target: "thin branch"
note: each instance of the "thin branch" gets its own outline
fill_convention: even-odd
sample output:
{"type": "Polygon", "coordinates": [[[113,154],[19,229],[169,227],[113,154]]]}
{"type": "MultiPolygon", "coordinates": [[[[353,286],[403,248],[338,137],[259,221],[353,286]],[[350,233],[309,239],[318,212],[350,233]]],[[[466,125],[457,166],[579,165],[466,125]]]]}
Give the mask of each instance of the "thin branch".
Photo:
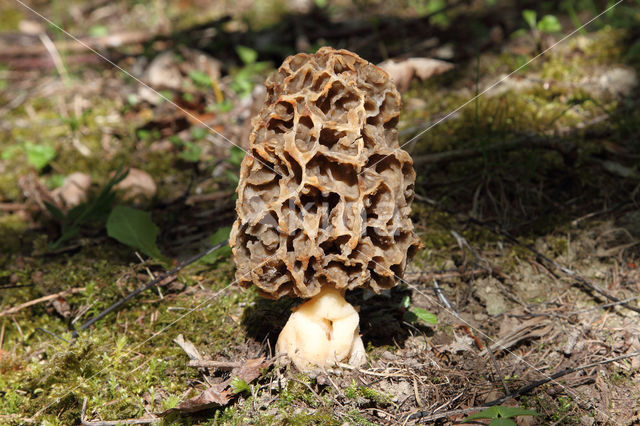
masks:
{"type": "Polygon", "coordinates": [[[0,317],[5,316],[12,315],[25,308],[44,302],[57,299],[57,298],[66,296],[66,295],[78,293],[85,291],[85,286],[80,288],[75,288],[63,291],[58,293],[52,294],[35,299],[24,303],[17,306],[6,309],[0,312],[0,317]]]}
{"type": "Polygon", "coordinates": [[[221,361],[199,360],[194,359],[189,361],[187,365],[190,367],[203,368],[226,369],[230,369],[240,367],[244,364],[236,361],[221,361]]]}

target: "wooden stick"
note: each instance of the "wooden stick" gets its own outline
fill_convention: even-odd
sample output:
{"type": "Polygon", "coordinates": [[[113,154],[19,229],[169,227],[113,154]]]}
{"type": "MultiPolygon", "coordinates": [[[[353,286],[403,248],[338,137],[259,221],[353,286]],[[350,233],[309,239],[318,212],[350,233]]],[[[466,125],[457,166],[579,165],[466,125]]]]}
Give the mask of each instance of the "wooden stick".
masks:
{"type": "Polygon", "coordinates": [[[226,369],[230,369],[240,367],[243,365],[241,362],[233,361],[220,361],[198,360],[194,359],[189,361],[187,365],[190,367],[205,368],[226,369]]]}
{"type": "Polygon", "coordinates": [[[6,309],[0,312],[0,317],[12,315],[25,308],[44,302],[56,299],[65,295],[79,293],[85,291],[85,286],[80,288],[75,288],[63,291],[58,293],[52,294],[35,299],[17,306],[6,309]]]}

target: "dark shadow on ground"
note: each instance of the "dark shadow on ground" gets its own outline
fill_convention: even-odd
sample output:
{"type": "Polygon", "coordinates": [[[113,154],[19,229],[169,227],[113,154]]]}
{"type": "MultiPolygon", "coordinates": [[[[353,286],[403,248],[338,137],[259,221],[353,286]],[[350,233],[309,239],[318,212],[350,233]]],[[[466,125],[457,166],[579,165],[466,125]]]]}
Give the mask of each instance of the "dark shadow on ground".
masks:
{"type": "MultiPolygon", "coordinates": [[[[429,336],[433,334],[432,329],[418,322],[410,323],[406,317],[406,310],[403,306],[403,300],[407,297],[411,297],[411,290],[403,286],[397,286],[377,296],[371,292],[358,289],[347,293],[346,298],[348,302],[359,309],[360,317],[360,331],[365,345],[404,347],[405,341],[413,334],[423,334],[429,336]]],[[[244,310],[241,323],[249,337],[260,342],[267,340],[274,349],[279,334],[291,314],[291,309],[303,302],[300,298],[283,298],[276,301],[257,296],[253,299],[253,304],[244,310]]]]}

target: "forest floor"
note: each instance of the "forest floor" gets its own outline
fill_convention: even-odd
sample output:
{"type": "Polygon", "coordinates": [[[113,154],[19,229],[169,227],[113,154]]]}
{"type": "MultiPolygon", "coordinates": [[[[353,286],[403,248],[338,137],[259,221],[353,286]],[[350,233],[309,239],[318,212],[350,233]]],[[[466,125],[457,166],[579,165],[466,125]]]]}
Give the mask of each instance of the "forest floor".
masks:
{"type": "Polygon", "coordinates": [[[124,421],[206,424],[375,424],[456,423],[491,406],[524,408],[538,415],[515,415],[516,424],[629,424],[640,422],[640,121],[638,78],[640,55],[638,2],[624,1],[580,31],[572,32],[603,10],[605,2],[585,2],[582,8],[553,9],[556,2],[533,2],[538,20],[509,1],[285,2],[210,1],[28,2],[48,23],[15,0],[0,5],[0,424],[117,424],[124,421]],[[270,301],[234,284],[234,264],[227,248],[194,263],[83,330],[81,325],[124,296],[225,236],[235,217],[235,189],[242,152],[248,145],[251,117],[262,106],[264,78],[288,55],[326,45],[350,49],[376,64],[387,58],[432,57],[451,62],[453,69],[428,79],[407,81],[399,127],[400,141],[413,157],[417,174],[412,218],[423,245],[396,287],[379,295],[357,291],[347,296],[359,309],[368,362],[360,368],[337,367],[311,375],[301,374],[271,350],[295,300],[270,301]],[[127,239],[120,226],[135,220],[144,232],[127,239]],[[218,369],[189,366],[189,361],[223,363],[218,369]],[[128,178],[115,187],[119,170],[129,170],[128,178]],[[80,38],[79,45],[57,26],[80,38]]]}

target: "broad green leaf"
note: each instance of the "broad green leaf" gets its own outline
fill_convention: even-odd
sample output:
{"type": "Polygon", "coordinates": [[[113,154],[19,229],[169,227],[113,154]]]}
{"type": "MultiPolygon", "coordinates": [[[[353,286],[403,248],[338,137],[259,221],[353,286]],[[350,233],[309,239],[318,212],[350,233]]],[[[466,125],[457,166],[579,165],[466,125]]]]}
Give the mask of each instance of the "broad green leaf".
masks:
{"type": "MultiPolygon", "coordinates": [[[[510,407],[497,405],[475,414],[469,416],[462,421],[464,423],[474,420],[481,419],[494,419],[505,420],[517,416],[531,415],[535,416],[539,415],[535,411],[529,410],[519,407],[510,407]]],[[[499,425],[510,425],[515,423],[506,423],[495,423],[499,425]]],[[[493,420],[490,424],[494,425],[493,420]]]]}
{"type": "Polygon", "coordinates": [[[212,86],[212,81],[210,77],[207,73],[197,70],[190,71],[188,75],[195,85],[208,88],[212,86]]]}
{"type": "Polygon", "coordinates": [[[473,420],[482,419],[494,419],[498,417],[498,406],[491,406],[489,408],[477,413],[471,415],[465,418],[461,423],[465,423],[473,420]]]}
{"type": "Polygon", "coordinates": [[[438,320],[436,315],[421,308],[416,307],[411,310],[420,320],[433,325],[437,324],[438,320]]]}
{"type": "MultiPolygon", "coordinates": [[[[232,251],[228,244],[222,247],[204,257],[203,261],[210,264],[215,263],[219,259],[230,255],[232,251]]],[[[218,229],[210,238],[210,242],[212,246],[222,242],[228,239],[230,234],[231,228],[227,226],[218,229]]]]}
{"type": "Polygon", "coordinates": [[[527,24],[533,29],[537,28],[536,27],[537,15],[535,11],[531,10],[522,10],[522,15],[527,24]]]}
{"type": "Polygon", "coordinates": [[[562,27],[558,20],[555,16],[551,15],[545,15],[537,24],[537,28],[542,32],[550,33],[562,31],[562,27]]]}
{"type": "Polygon", "coordinates": [[[537,412],[519,407],[513,407],[497,405],[496,407],[500,416],[504,418],[508,418],[518,416],[529,416],[527,415],[536,416],[539,414],[537,412]]]}
{"type": "Polygon", "coordinates": [[[106,226],[108,235],[122,243],[140,251],[148,256],[162,260],[164,259],[156,244],[156,240],[159,230],[151,219],[151,213],[125,206],[116,206],[112,211],[108,218],[106,226]]]}
{"type": "Polygon", "coordinates": [[[236,51],[241,60],[246,65],[252,64],[256,62],[258,55],[256,51],[250,48],[245,46],[240,45],[236,47],[236,51]]]}
{"type": "Polygon", "coordinates": [[[33,144],[28,141],[25,145],[25,149],[27,154],[27,158],[29,163],[38,170],[42,169],[49,164],[49,163],[56,155],[55,149],[49,146],[38,144],[33,144]]]}

